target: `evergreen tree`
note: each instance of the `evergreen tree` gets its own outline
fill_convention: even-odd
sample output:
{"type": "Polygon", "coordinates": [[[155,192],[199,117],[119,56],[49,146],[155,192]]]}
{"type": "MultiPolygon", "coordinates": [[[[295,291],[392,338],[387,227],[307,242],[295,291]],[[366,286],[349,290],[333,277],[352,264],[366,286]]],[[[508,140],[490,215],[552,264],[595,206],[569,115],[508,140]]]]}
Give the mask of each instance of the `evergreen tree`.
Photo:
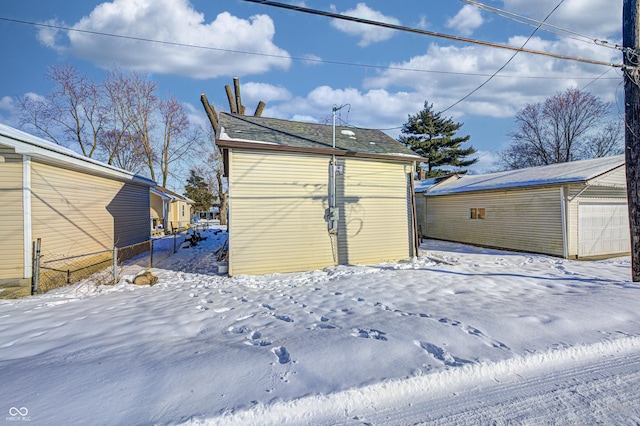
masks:
{"type": "Polygon", "coordinates": [[[190,172],[190,176],[187,180],[187,184],[185,186],[185,190],[184,195],[194,201],[193,208],[196,211],[208,211],[213,206],[215,199],[214,195],[212,194],[208,185],[201,176],[197,175],[195,170],[191,169],[190,172]]]}
{"type": "Polygon", "coordinates": [[[477,152],[472,146],[464,149],[460,146],[469,140],[471,136],[455,137],[456,132],[461,128],[462,123],[456,123],[450,118],[443,118],[440,112],[434,112],[433,105],[425,102],[424,109],[414,115],[409,115],[408,120],[403,126],[402,133],[398,140],[418,154],[426,158],[425,162],[427,166],[426,177],[435,177],[454,172],[461,173],[466,173],[465,168],[477,162],[478,158],[465,159],[477,152]],[[443,169],[442,166],[449,166],[453,169],[443,169]]]}

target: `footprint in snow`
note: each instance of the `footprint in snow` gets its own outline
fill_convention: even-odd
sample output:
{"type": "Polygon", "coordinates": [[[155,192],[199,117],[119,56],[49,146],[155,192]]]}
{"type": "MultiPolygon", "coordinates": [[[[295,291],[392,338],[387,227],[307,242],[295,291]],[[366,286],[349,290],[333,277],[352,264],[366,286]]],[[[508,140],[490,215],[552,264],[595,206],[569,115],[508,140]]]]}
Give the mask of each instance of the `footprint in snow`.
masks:
{"type": "Polygon", "coordinates": [[[352,330],[355,332],[352,335],[355,337],[369,338],[377,340],[385,341],[389,340],[385,336],[386,333],[378,330],[372,329],[365,329],[357,328],[352,330]]]}
{"type": "Polygon", "coordinates": [[[455,357],[443,348],[431,343],[423,341],[415,341],[414,343],[418,346],[423,349],[430,354],[435,358],[443,363],[448,366],[452,366],[457,367],[472,362],[467,360],[455,357]]]}
{"type": "Polygon", "coordinates": [[[290,354],[284,346],[279,346],[281,347],[273,348],[272,351],[276,356],[280,364],[286,364],[290,362],[290,354]]]}
{"type": "Polygon", "coordinates": [[[473,336],[477,337],[483,341],[487,345],[496,348],[505,350],[509,350],[508,346],[501,342],[491,338],[475,327],[469,326],[460,322],[456,320],[452,320],[448,318],[440,318],[438,321],[441,323],[446,324],[457,327],[461,330],[473,336]]]}
{"type": "Polygon", "coordinates": [[[262,339],[262,334],[258,331],[254,331],[251,335],[247,337],[247,340],[245,340],[245,344],[253,346],[262,346],[260,347],[272,345],[271,344],[271,342],[267,340],[262,339]]]}
{"type": "Polygon", "coordinates": [[[276,315],[275,317],[280,320],[286,322],[294,322],[294,320],[288,316],[286,315],[276,315]]]}

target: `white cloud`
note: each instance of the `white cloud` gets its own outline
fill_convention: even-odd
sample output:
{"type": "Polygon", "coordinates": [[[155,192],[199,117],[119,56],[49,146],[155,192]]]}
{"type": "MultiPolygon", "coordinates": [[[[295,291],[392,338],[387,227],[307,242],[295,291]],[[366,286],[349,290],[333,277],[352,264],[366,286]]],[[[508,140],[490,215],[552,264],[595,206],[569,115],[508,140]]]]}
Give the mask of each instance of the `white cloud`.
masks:
{"type": "Polygon", "coordinates": [[[468,36],[472,34],[474,30],[481,26],[484,22],[484,20],[479,9],[472,5],[464,5],[455,16],[447,21],[446,26],[449,28],[453,28],[463,35],[468,36]]]}
{"type": "Polygon", "coordinates": [[[198,126],[204,129],[208,129],[212,127],[207,117],[201,104],[199,108],[190,103],[186,102],[182,104],[185,109],[190,123],[196,126],[198,126]]]}
{"type": "MultiPolygon", "coordinates": [[[[333,105],[344,105],[339,114],[342,121],[358,127],[373,128],[387,128],[400,126],[406,119],[409,112],[413,113],[421,109],[424,103],[424,98],[418,93],[397,92],[393,93],[383,89],[375,89],[363,91],[354,88],[336,89],[329,86],[319,86],[311,91],[304,97],[297,97],[288,102],[271,106],[268,110],[271,117],[289,118],[295,116],[315,117],[316,122],[330,123],[333,105]]],[[[395,138],[399,133],[399,129],[388,132],[395,138]]]]}
{"type": "Polygon", "coordinates": [[[252,102],[253,101],[257,102],[262,101],[266,103],[273,101],[286,101],[291,99],[292,95],[286,88],[265,83],[250,82],[246,83],[243,83],[241,95],[244,103],[245,100],[252,102]]]}
{"type": "Polygon", "coordinates": [[[320,65],[321,60],[323,59],[319,56],[314,54],[305,54],[304,57],[305,61],[304,64],[310,66],[316,65],[320,65]]]}
{"type": "Polygon", "coordinates": [[[420,17],[420,19],[417,25],[417,28],[424,29],[428,28],[429,26],[429,24],[426,15],[421,14],[420,17]]]}
{"type": "MultiPolygon", "coordinates": [[[[507,62],[512,55],[512,51],[473,45],[463,47],[434,45],[430,45],[426,53],[412,58],[404,62],[390,64],[393,69],[382,72],[376,77],[365,80],[364,87],[368,89],[387,89],[399,88],[417,93],[430,102],[439,110],[446,108],[470,93],[507,62]],[[470,74],[465,77],[454,73],[470,74]]],[[[569,87],[581,87],[593,81],[582,77],[596,77],[606,71],[604,67],[534,55],[520,53],[498,76],[453,109],[451,113],[459,116],[465,114],[496,117],[509,117],[528,103],[538,102],[569,87]]],[[[534,38],[526,46],[532,49],[613,62],[620,59],[616,51],[565,39],[558,41],[550,41],[534,38]]],[[[614,101],[618,81],[615,72],[606,75],[616,80],[601,79],[589,87],[590,91],[608,101],[614,101]]],[[[527,38],[514,36],[508,43],[520,47],[527,38]]]]}
{"type": "MultiPolygon", "coordinates": [[[[365,47],[372,43],[384,41],[389,39],[394,35],[394,31],[376,26],[358,23],[344,20],[335,19],[330,22],[333,27],[349,35],[361,38],[357,45],[365,47]]],[[[393,17],[387,16],[378,11],[371,9],[364,3],[358,3],[354,9],[350,9],[339,13],[348,16],[397,25],[401,24],[399,20],[393,17]]],[[[335,6],[331,5],[331,9],[335,11],[335,6]]]]}
{"type": "Polygon", "coordinates": [[[497,163],[499,159],[498,154],[488,151],[478,151],[471,157],[475,158],[479,158],[477,162],[471,166],[467,168],[469,174],[483,174],[490,173],[498,171],[497,163]]]}
{"type": "Polygon", "coordinates": [[[220,13],[213,22],[205,22],[203,14],[196,11],[187,0],[115,0],[99,4],[89,15],[73,25],[74,29],[119,35],[149,40],[160,40],[181,45],[145,42],[124,38],[102,36],[73,31],[69,32],[66,45],[60,42],[60,33],[54,33],[49,29],[42,30],[38,36],[45,45],[93,62],[102,67],[109,68],[115,63],[132,70],[162,74],[175,74],[203,79],[221,76],[259,74],[274,68],[288,69],[291,62],[290,55],[272,42],[275,32],[273,20],[266,15],[254,15],[248,20],[233,16],[227,12],[220,13]],[[264,55],[247,55],[239,52],[259,52],[264,55]],[[204,46],[208,48],[190,48],[183,45],[204,46]]]}
{"type": "Polygon", "coordinates": [[[14,99],[8,96],[3,96],[0,100],[0,122],[4,123],[11,126],[17,127],[18,123],[18,111],[14,99]]]}
{"type": "Polygon", "coordinates": [[[12,98],[8,96],[3,96],[5,97],[0,98],[0,111],[10,111],[14,109],[14,102],[12,98]]]}
{"type": "MultiPolygon", "coordinates": [[[[617,40],[621,38],[622,14],[622,0],[565,0],[549,19],[549,23],[587,35],[592,38],[601,38],[612,37],[617,40]]],[[[503,9],[542,21],[558,4],[558,0],[538,0],[534,2],[530,0],[504,0],[503,9]]]]}

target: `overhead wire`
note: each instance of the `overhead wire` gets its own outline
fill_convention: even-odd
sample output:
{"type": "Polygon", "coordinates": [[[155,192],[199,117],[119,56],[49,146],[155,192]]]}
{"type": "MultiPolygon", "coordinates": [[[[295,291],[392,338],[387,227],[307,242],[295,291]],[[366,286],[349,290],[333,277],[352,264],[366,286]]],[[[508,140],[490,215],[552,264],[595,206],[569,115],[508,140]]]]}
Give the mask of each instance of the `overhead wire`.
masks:
{"type": "Polygon", "coordinates": [[[624,50],[621,46],[597,38],[582,34],[578,32],[548,23],[545,21],[541,21],[511,12],[473,0],[459,0],[465,3],[472,5],[482,10],[522,24],[534,27],[540,30],[548,32],[563,37],[568,38],[587,43],[594,43],[599,46],[611,48],[611,49],[624,50]]]}
{"type": "MultiPolygon", "coordinates": [[[[447,111],[470,97],[472,95],[483,87],[492,80],[494,76],[504,69],[515,57],[519,52],[515,52],[496,72],[481,84],[466,95],[439,113],[443,113],[447,111]]],[[[539,29],[549,18],[562,4],[565,0],[561,0],[547,15],[542,22],[539,23],[537,28],[531,33],[527,39],[522,45],[523,48],[533,37],[539,29]]],[[[500,147],[505,142],[501,142],[501,143],[477,157],[479,159],[500,147]]],[[[608,71],[612,68],[610,68],[606,71],[608,71]]]]}
{"type": "MultiPolygon", "coordinates": [[[[487,79],[477,87],[470,92],[466,95],[439,113],[443,113],[447,111],[470,97],[472,95],[483,87],[487,84],[499,73],[511,63],[514,58],[518,55],[519,51],[516,51],[504,64],[487,79]]],[[[531,40],[538,30],[543,24],[560,6],[565,0],[560,0],[560,1],[549,14],[545,17],[544,21],[540,23],[536,29],[530,34],[526,41],[521,45],[522,49],[531,40]]]]}
{"type": "MultiPolygon", "coordinates": [[[[40,27],[64,31],[75,32],[114,38],[173,46],[216,51],[238,54],[259,56],[307,62],[375,69],[439,74],[486,77],[491,74],[484,73],[458,72],[452,71],[432,70],[395,66],[388,66],[322,59],[318,58],[299,57],[287,55],[269,54],[261,52],[230,49],[184,43],[111,33],[74,28],[46,23],[41,23],[4,17],[0,17],[0,21],[3,21],[40,27]]],[[[500,75],[499,78],[566,80],[581,79],[588,80],[594,77],[566,77],[535,75],[500,75]]]]}
{"type": "Polygon", "coordinates": [[[576,57],[541,51],[529,49],[520,48],[513,46],[441,33],[427,30],[409,27],[388,23],[355,17],[347,15],[277,2],[269,0],[243,0],[243,1],[286,9],[304,13],[322,16],[359,23],[424,35],[462,42],[532,54],[598,65],[608,66],[621,68],[623,64],[616,64],[609,62],[576,57]]]}

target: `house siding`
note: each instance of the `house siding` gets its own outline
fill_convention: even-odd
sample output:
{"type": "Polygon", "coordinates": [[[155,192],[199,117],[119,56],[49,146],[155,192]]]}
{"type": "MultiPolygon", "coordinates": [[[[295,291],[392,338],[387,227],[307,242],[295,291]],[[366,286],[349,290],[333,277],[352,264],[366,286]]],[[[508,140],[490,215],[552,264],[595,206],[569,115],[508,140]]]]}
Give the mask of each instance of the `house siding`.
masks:
{"type": "Polygon", "coordinates": [[[559,186],[533,189],[505,191],[487,191],[472,193],[427,197],[427,237],[493,247],[563,256],[564,252],[562,233],[562,212],[560,191],[559,186]],[[485,208],[485,219],[470,219],[470,208],[485,208]]]}
{"type": "Polygon", "coordinates": [[[230,172],[229,181],[231,197],[229,206],[230,222],[229,271],[230,275],[304,271],[339,264],[376,263],[404,259],[411,255],[409,204],[407,186],[407,176],[412,166],[401,163],[339,158],[338,163],[344,170],[336,175],[336,203],[340,214],[337,234],[330,234],[325,216],[328,204],[330,156],[256,152],[231,150],[229,154],[230,172]]]}
{"type": "Polygon", "coordinates": [[[344,174],[337,178],[337,202],[340,208],[341,217],[338,235],[340,264],[360,264],[398,261],[411,256],[410,203],[407,190],[408,186],[407,175],[411,170],[410,166],[400,163],[353,159],[343,159],[344,174]]]}
{"type": "Polygon", "coordinates": [[[123,184],[41,163],[32,162],[32,228],[33,238],[42,238],[42,253],[45,259],[51,259],[111,249],[113,245],[113,219],[105,208],[110,202],[114,193],[118,191],[123,184]]]}
{"type": "Polygon", "coordinates": [[[0,146],[0,219],[0,240],[5,248],[0,257],[0,284],[12,285],[19,284],[24,274],[24,255],[23,246],[24,226],[23,211],[22,156],[3,151],[0,146]]]}
{"type": "Polygon", "coordinates": [[[32,220],[33,238],[42,238],[42,253],[47,259],[112,250],[115,244],[119,247],[147,240],[150,234],[149,225],[149,189],[145,186],[138,186],[41,163],[32,163],[32,220]]]}
{"type": "Polygon", "coordinates": [[[595,179],[593,183],[599,186],[606,186],[611,187],[626,188],[626,171],[624,166],[621,166],[595,179]]]}
{"type": "Polygon", "coordinates": [[[158,195],[150,192],[150,204],[151,218],[163,220],[164,218],[164,210],[163,206],[165,201],[158,195]]]}
{"type": "Polygon", "coordinates": [[[300,271],[322,268],[336,263],[324,215],[327,207],[328,175],[329,158],[325,156],[301,155],[229,150],[229,185],[231,197],[229,201],[229,275],[300,271]]]}
{"type": "Polygon", "coordinates": [[[113,198],[106,208],[111,215],[114,226],[114,234],[112,246],[123,247],[129,245],[136,244],[150,239],[149,212],[150,212],[149,197],[149,187],[128,182],[120,185],[120,189],[115,193],[113,198]]]}

